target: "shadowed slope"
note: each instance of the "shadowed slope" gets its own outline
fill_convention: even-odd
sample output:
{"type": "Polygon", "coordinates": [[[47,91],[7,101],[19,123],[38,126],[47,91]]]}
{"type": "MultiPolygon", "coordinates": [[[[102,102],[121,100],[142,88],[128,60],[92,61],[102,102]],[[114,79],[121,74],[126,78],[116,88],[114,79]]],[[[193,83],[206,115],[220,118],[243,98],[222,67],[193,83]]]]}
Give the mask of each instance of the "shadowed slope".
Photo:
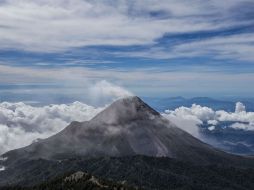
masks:
{"type": "MultiPolygon", "coordinates": [[[[110,179],[116,182],[125,182],[124,184],[141,187],[146,190],[163,190],[167,189],[174,190],[184,189],[205,190],[217,190],[221,189],[240,190],[251,190],[254,185],[254,169],[247,169],[224,166],[208,165],[196,165],[191,163],[183,162],[171,158],[163,157],[132,156],[130,157],[109,157],[89,159],[84,158],[66,159],[61,161],[47,160],[30,160],[15,167],[5,171],[0,176],[0,188],[7,183],[23,186],[20,188],[7,187],[8,190],[14,190],[37,189],[39,186],[41,190],[49,189],[60,190],[69,189],[74,189],[80,184],[78,181],[70,184],[65,184],[62,187],[62,181],[57,184],[51,181],[66,173],[73,173],[77,171],[84,171],[102,179],[110,179]],[[23,187],[29,185],[35,185],[43,183],[44,184],[30,188],[23,187]],[[47,184],[49,184],[51,188],[48,188],[47,184]]],[[[79,189],[86,189],[83,183],[79,189]]]]}

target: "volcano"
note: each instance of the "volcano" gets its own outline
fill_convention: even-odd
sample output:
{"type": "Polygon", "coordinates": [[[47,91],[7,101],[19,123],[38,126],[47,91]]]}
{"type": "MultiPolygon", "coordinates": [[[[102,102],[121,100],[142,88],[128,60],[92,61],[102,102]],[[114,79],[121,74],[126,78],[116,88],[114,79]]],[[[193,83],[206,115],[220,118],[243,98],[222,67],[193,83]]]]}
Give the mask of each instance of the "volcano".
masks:
{"type": "Polygon", "coordinates": [[[6,168],[10,165],[21,160],[34,160],[38,159],[59,160],[76,157],[85,157],[89,158],[106,157],[117,157],[141,155],[156,157],[168,157],[199,164],[224,163],[236,163],[245,158],[238,156],[229,154],[216,149],[209,145],[202,142],[179,128],[174,124],[160,115],[160,114],[136,96],[117,100],[89,121],[81,122],[73,122],[62,131],[55,135],[43,140],[34,143],[27,147],[11,151],[6,153],[1,157],[8,158],[4,163],[6,168]]]}
{"type": "MultiPolygon", "coordinates": [[[[178,189],[183,187],[197,189],[214,189],[224,189],[229,187],[229,183],[232,189],[248,189],[253,185],[254,169],[254,162],[253,158],[234,155],[218,150],[209,145],[202,142],[179,128],[145,103],[137,96],[120,99],[116,101],[89,121],[81,122],[74,121],[63,130],[57,134],[46,139],[37,141],[26,147],[10,151],[0,157],[0,165],[2,169],[0,172],[0,186],[18,185],[17,189],[21,187],[38,185],[43,184],[47,186],[49,182],[53,179],[59,180],[65,173],[71,172],[84,171],[105,179],[115,180],[115,182],[126,181],[131,185],[142,187],[141,189],[178,189]]],[[[59,183],[51,182],[52,189],[57,189],[55,185],[59,183]]]]}

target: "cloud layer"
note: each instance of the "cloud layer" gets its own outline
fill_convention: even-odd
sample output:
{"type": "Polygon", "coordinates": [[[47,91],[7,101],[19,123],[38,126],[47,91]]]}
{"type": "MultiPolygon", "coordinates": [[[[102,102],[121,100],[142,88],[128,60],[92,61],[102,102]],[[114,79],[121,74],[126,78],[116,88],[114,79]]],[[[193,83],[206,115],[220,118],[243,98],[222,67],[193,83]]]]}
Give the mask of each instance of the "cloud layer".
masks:
{"type": "Polygon", "coordinates": [[[72,121],[84,121],[89,120],[104,108],[96,108],[79,102],[75,102],[71,104],[52,105],[41,107],[35,107],[21,103],[12,103],[4,102],[0,104],[0,154],[5,152],[9,150],[25,146],[29,144],[38,138],[45,138],[50,136],[58,132],[68,125],[72,121]]]}
{"type": "Polygon", "coordinates": [[[89,88],[89,92],[93,98],[97,100],[100,99],[114,98],[120,98],[128,96],[132,96],[133,94],[127,90],[121,87],[108,82],[105,80],[104,80],[97,82],[97,83],[89,88]]]}
{"type": "Polygon", "coordinates": [[[222,128],[230,128],[238,130],[244,130],[248,131],[249,130],[254,131],[254,112],[246,112],[245,106],[241,102],[237,102],[236,105],[235,112],[227,112],[223,110],[214,111],[210,108],[194,104],[190,108],[186,107],[180,107],[174,110],[166,110],[163,116],[173,121],[180,127],[196,137],[200,138],[199,127],[204,124],[208,125],[208,130],[214,130],[221,123],[228,122],[222,128]]]}
{"type": "MultiPolygon", "coordinates": [[[[183,27],[191,31],[201,29],[205,27],[214,27],[209,24],[192,22],[190,24],[183,19],[178,20],[174,19],[167,20],[152,18],[148,15],[152,12],[161,11],[166,1],[153,8],[156,2],[151,0],[147,2],[142,1],[138,2],[132,1],[91,1],[87,0],[63,1],[59,0],[33,1],[28,0],[24,1],[12,0],[6,0],[0,5],[1,27],[1,48],[14,48],[23,49],[31,51],[40,51],[45,52],[60,51],[75,47],[79,47],[93,45],[130,45],[151,44],[155,38],[161,37],[164,33],[172,31],[173,32],[184,31],[183,27]]],[[[185,13],[192,13],[191,8],[185,8],[185,13]]],[[[180,11],[175,11],[175,14],[181,15],[180,11]]],[[[167,11],[173,8],[168,7],[167,11]]]]}
{"type": "MultiPolygon", "coordinates": [[[[104,1],[76,0],[65,0],[67,1],[55,0],[34,1],[28,0],[23,1],[15,0],[6,0],[0,2],[0,49],[18,49],[30,51],[45,52],[57,52],[79,47],[99,45],[131,46],[132,45],[152,45],[165,35],[198,32],[211,31],[239,26],[243,26],[251,24],[251,8],[254,4],[249,1],[244,1],[226,0],[222,2],[217,0],[207,2],[192,0],[188,1],[164,0],[159,1],[154,0],[140,1],[126,0],[104,1]]],[[[203,42],[211,45],[207,46],[197,43],[190,45],[200,49],[199,45],[212,48],[202,51],[222,49],[223,53],[231,53],[237,50],[237,47],[242,46],[251,51],[251,44],[246,44],[246,37],[239,43],[234,43],[234,45],[226,48],[219,43],[213,41],[203,42]]],[[[201,52],[191,52],[185,48],[190,49],[188,45],[175,48],[177,55],[184,54],[190,56],[201,52]]],[[[157,52],[157,56],[165,54],[166,50],[161,53],[157,52]]],[[[147,52],[144,54],[136,54],[150,56],[147,52]]]]}

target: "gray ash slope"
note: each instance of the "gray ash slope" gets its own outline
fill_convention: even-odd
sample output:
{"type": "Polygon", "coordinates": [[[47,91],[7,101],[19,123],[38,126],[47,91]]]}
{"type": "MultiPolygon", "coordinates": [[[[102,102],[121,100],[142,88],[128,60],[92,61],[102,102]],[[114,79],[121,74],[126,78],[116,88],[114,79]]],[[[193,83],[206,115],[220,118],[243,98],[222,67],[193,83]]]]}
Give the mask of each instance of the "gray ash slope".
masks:
{"type": "Polygon", "coordinates": [[[139,155],[143,155],[155,157],[168,157],[197,164],[219,164],[250,165],[254,165],[253,160],[248,158],[228,154],[214,148],[204,143],[182,130],[172,123],[164,118],[157,112],[150,107],[139,98],[135,96],[118,100],[112,104],[99,114],[89,121],[83,122],[73,122],[62,131],[55,135],[46,139],[34,143],[26,147],[5,153],[2,157],[7,157],[8,159],[2,163],[0,165],[4,165],[7,169],[14,166],[24,160],[34,160],[38,159],[57,160],[72,158],[80,156],[90,158],[95,158],[108,156],[119,157],[139,155]]]}

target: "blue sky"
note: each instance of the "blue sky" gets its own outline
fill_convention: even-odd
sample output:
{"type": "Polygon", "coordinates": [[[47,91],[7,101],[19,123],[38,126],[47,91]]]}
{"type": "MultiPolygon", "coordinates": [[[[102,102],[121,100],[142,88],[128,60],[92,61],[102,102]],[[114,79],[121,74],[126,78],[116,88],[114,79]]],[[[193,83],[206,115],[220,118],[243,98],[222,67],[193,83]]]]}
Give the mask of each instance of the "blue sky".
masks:
{"type": "Polygon", "coordinates": [[[240,96],[245,97],[253,97],[254,67],[254,2],[241,0],[211,0],[207,1],[199,0],[165,0],[157,1],[153,0],[139,1],[128,0],[101,1],[79,0],[40,0],[36,1],[26,0],[0,0],[0,95],[1,101],[35,101],[39,99],[43,101],[50,99],[57,101],[88,100],[91,95],[90,89],[99,84],[104,86],[103,80],[113,88],[121,86],[134,94],[141,96],[193,96],[228,97],[240,96]]]}

